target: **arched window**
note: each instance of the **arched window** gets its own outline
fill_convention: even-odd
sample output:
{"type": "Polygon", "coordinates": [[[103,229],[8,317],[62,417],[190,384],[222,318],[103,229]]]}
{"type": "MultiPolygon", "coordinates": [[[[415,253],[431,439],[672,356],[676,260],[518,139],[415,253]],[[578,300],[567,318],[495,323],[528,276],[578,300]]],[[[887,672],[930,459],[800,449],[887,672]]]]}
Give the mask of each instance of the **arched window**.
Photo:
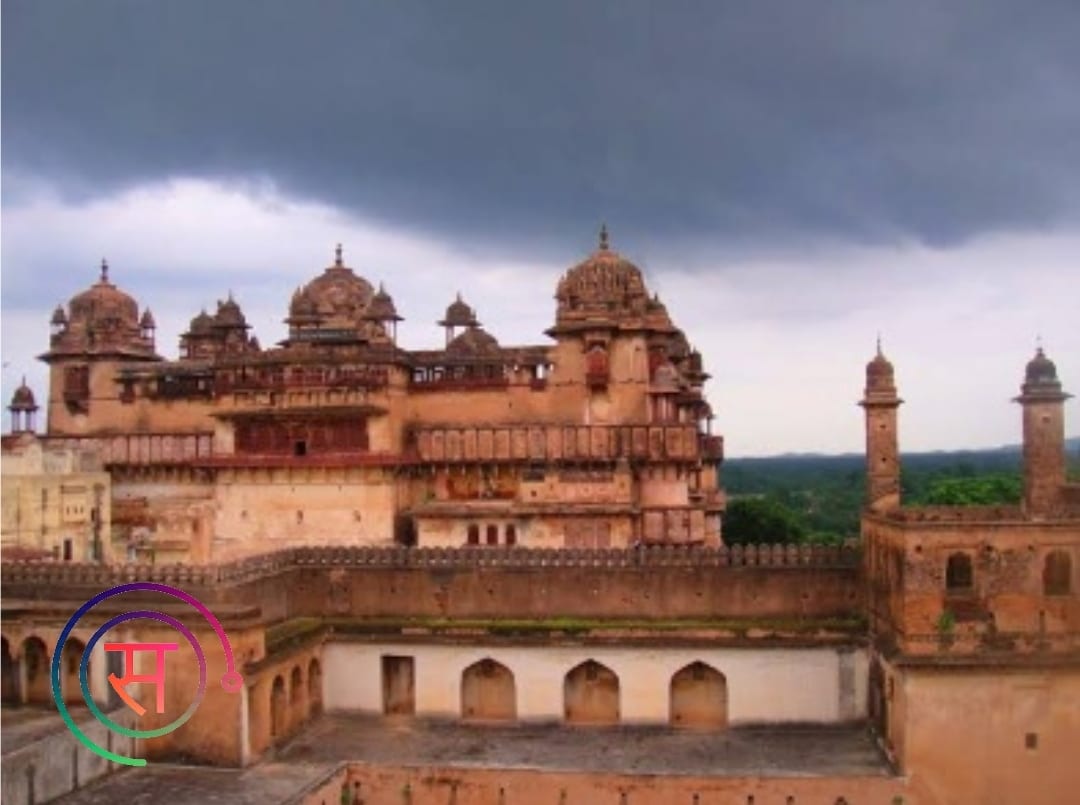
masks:
{"type": "Polygon", "coordinates": [[[513,674],[507,667],[492,659],[483,659],[465,669],[462,676],[461,695],[461,707],[462,717],[466,719],[514,721],[516,715],[516,702],[515,683],[513,674]]]}
{"type": "Polygon", "coordinates": [[[954,553],[948,557],[946,569],[946,592],[970,592],[973,587],[973,574],[971,557],[963,553],[954,553]]]}
{"type": "Polygon", "coordinates": [[[618,723],[620,714],[619,697],[620,699],[619,679],[613,671],[593,660],[589,660],[575,667],[564,677],[564,708],[565,720],[569,723],[610,724],[618,723]]]}
{"type": "Polygon", "coordinates": [[[498,525],[488,525],[486,531],[486,539],[487,545],[498,545],[498,525]]]}
{"type": "Polygon", "coordinates": [[[695,662],[685,667],[673,675],[670,682],[670,721],[673,726],[688,727],[720,728],[727,724],[727,687],[724,675],[711,666],[701,662],[695,662]]]}
{"type": "Polygon", "coordinates": [[[509,546],[516,545],[517,538],[516,535],[516,528],[514,524],[508,524],[505,528],[505,544],[509,546]]]}
{"type": "Polygon", "coordinates": [[[1043,571],[1043,583],[1044,595],[1068,595],[1071,591],[1072,562],[1070,554],[1063,550],[1055,550],[1046,555],[1043,571]]]}
{"type": "Polygon", "coordinates": [[[479,545],[479,526],[475,524],[470,524],[467,529],[467,543],[470,545],[479,545]]]}

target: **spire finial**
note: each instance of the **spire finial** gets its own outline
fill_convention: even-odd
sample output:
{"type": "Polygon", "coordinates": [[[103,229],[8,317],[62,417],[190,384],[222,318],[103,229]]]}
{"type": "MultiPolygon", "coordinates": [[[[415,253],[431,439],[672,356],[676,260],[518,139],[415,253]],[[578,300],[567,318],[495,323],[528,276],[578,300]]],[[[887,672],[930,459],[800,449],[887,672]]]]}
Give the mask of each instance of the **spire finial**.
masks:
{"type": "Polygon", "coordinates": [[[1044,354],[1043,341],[1041,334],[1037,334],[1036,337],[1037,354],[1042,355],[1044,354]]]}
{"type": "Polygon", "coordinates": [[[606,223],[602,223],[599,235],[599,248],[603,251],[607,251],[609,247],[609,238],[606,223]]]}
{"type": "Polygon", "coordinates": [[[335,250],[335,264],[338,268],[343,266],[343,252],[342,245],[338,243],[335,250]]]}
{"type": "Polygon", "coordinates": [[[876,343],[876,353],[878,357],[883,357],[882,348],[882,342],[880,330],[877,334],[876,343]]]}
{"type": "Polygon", "coordinates": [[[108,275],[109,267],[106,259],[102,257],[101,266],[100,281],[103,283],[108,283],[108,275]]]}

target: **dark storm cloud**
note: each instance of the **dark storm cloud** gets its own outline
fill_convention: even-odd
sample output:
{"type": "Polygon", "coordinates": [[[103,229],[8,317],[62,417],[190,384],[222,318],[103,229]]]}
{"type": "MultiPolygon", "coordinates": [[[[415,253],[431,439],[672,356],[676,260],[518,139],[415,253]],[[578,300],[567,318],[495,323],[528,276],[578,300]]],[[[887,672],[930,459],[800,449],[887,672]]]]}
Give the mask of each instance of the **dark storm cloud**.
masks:
{"type": "MultiPolygon", "coordinates": [[[[16,177],[46,177],[67,193],[94,195],[165,176],[270,177],[288,194],[319,199],[392,223],[480,241],[561,240],[605,218],[619,230],[660,238],[695,236],[748,244],[825,236],[874,242],[905,238],[945,244],[992,230],[1040,228],[1076,216],[1080,183],[1080,10],[1074,2],[728,2],[452,2],[78,2],[7,0],[3,7],[3,168],[16,177]]],[[[7,182],[8,202],[19,187],[7,182]]]]}

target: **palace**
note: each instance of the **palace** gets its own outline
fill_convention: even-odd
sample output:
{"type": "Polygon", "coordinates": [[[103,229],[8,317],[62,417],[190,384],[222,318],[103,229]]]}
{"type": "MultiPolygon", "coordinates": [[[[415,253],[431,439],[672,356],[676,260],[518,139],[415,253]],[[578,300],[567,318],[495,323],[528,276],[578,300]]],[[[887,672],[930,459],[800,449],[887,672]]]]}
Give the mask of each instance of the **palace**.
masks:
{"type": "MultiPolygon", "coordinates": [[[[197,761],[227,769],[137,769],[91,784],[70,802],[119,801],[150,791],[183,804],[220,798],[311,805],[341,802],[484,805],[611,802],[776,805],[1066,803],[1080,787],[1080,486],[1065,476],[1064,393],[1054,364],[1040,349],[1025,369],[1021,388],[1024,494],[1019,505],[920,507],[902,501],[895,370],[879,349],[865,369],[867,495],[857,547],[722,545],[721,440],[710,433],[702,363],[632,264],[611,250],[603,232],[598,250],[559,281],[552,345],[502,348],[460,298],[446,310],[444,349],[412,352],[397,348],[395,304],[344,265],[342,257],[292,297],[285,342],[262,350],[232,298],[193,319],[176,362],[156,354],[153,317],[113,285],[107,275],[54,314],[47,435],[32,434],[37,407],[29,388],[16,391],[5,452],[19,457],[19,507],[43,504],[18,554],[4,544],[2,638],[4,721],[3,802],[33,805],[84,786],[110,769],[64,730],[7,721],[53,707],[50,668],[62,700],[80,703],[85,691],[126,725],[137,723],[110,691],[107,674],[120,672],[94,635],[125,603],[113,600],[92,609],[60,640],[71,614],[102,591],[134,582],[178,587],[204,602],[225,627],[230,647],[191,608],[150,591],[129,594],[182,621],[205,648],[207,696],[181,730],[148,739],[113,733],[86,719],[87,735],[123,755],[197,761]],[[55,545],[67,526],[48,517],[46,501],[93,507],[80,546],[55,545]],[[234,662],[243,679],[239,691],[218,685],[234,662]],[[284,774],[291,782],[286,796],[272,784],[284,774]]],[[[139,729],[160,727],[188,707],[199,681],[194,651],[184,646],[167,658],[166,713],[139,717],[139,729]]],[[[175,631],[145,617],[114,628],[121,640],[175,641],[175,631]]]]}
{"type": "MultiPolygon", "coordinates": [[[[557,311],[545,345],[503,346],[483,327],[474,309],[457,296],[438,323],[446,331],[443,349],[407,351],[395,343],[400,316],[390,295],[347,267],[339,245],[332,265],[294,293],[288,307],[288,337],[277,346],[262,349],[231,294],[211,315],[200,311],[180,340],[180,359],[167,361],[156,352],[154,315],[112,283],[105,263],[98,282],[54,310],[49,350],[40,357],[50,365],[46,439],[53,448],[93,454],[112,475],[111,540],[101,547],[101,558],[208,562],[298,545],[621,547],[642,544],[718,545],[724,499],[717,480],[723,440],[710,434],[711,411],[703,396],[703,362],[657,296],[649,294],[639,268],[610,248],[605,229],[595,252],[563,275],[556,290],[557,311]]],[[[22,431],[36,408],[28,388],[11,408],[22,431]]]]}

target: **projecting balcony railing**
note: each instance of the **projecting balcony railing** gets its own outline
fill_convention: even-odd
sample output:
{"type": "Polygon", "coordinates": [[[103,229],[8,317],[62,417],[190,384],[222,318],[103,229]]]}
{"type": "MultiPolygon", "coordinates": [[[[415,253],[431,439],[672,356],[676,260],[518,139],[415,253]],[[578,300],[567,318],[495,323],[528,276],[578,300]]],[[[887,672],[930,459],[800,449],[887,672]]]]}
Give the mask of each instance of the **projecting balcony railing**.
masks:
{"type": "Polygon", "coordinates": [[[500,461],[612,461],[620,459],[664,461],[697,461],[700,455],[697,429],[692,425],[516,425],[494,426],[487,427],[419,427],[412,430],[408,441],[411,453],[420,462],[442,463],[500,461]]]}

